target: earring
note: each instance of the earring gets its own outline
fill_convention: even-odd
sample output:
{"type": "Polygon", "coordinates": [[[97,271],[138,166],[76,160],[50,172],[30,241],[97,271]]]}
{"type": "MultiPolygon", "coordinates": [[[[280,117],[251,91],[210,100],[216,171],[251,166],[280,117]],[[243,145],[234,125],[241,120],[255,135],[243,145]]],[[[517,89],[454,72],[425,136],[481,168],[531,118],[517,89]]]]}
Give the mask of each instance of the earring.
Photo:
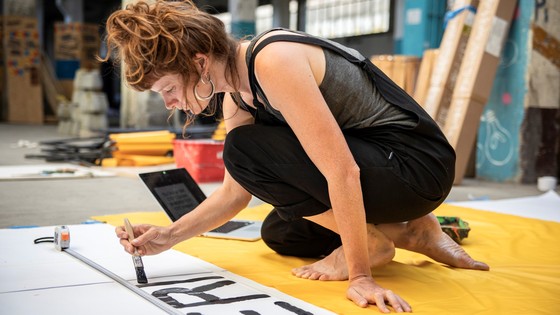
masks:
{"type": "Polygon", "coordinates": [[[201,75],[200,82],[205,85],[210,84],[211,88],[211,91],[209,95],[207,96],[200,96],[197,90],[195,85],[194,90],[194,94],[196,99],[200,101],[207,101],[211,99],[214,96],[215,92],[215,88],[214,84],[209,75],[207,75],[207,83],[201,75]]]}

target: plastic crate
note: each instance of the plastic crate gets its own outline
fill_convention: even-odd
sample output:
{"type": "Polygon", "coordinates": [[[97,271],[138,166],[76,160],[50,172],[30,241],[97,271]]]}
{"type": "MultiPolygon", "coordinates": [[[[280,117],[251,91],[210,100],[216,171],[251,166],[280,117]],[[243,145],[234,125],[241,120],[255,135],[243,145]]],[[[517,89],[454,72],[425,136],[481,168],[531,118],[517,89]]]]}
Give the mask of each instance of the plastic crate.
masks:
{"type": "Polygon", "coordinates": [[[223,141],[219,141],[202,139],[194,140],[173,140],[173,150],[175,161],[177,167],[184,167],[188,171],[195,181],[199,183],[206,182],[213,182],[222,181],[224,177],[225,168],[223,160],[223,151],[224,145],[223,141]]]}

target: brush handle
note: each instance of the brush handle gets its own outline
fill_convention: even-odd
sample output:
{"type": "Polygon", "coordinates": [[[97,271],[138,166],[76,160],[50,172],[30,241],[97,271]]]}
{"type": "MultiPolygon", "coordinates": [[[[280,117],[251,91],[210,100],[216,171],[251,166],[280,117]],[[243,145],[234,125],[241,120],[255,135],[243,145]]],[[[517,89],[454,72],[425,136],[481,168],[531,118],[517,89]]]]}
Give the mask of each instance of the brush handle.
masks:
{"type": "MultiPolygon", "coordinates": [[[[135,268],[138,283],[147,283],[147,277],[144,271],[144,266],[141,258],[138,254],[137,249],[135,249],[134,256],[133,254],[132,258],[135,268]]],[[[130,222],[126,217],[124,220],[124,226],[127,233],[129,242],[133,242],[131,241],[134,240],[134,233],[133,228],[130,222]]]]}
{"type": "Polygon", "coordinates": [[[128,236],[128,238],[129,242],[133,242],[131,241],[135,239],[133,228],[130,222],[127,218],[124,218],[124,223],[125,231],[127,232],[128,236]]]}

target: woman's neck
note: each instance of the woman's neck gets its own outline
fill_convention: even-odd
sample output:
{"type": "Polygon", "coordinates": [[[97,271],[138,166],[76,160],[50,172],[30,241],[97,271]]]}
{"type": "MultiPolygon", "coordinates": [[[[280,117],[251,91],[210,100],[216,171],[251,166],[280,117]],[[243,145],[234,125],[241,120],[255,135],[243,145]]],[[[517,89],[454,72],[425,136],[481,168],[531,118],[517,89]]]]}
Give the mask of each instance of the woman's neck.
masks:
{"type": "MultiPolygon", "coordinates": [[[[245,58],[246,56],[246,52],[250,42],[249,41],[245,41],[240,43],[236,56],[236,62],[235,64],[237,72],[239,76],[239,89],[238,91],[244,94],[251,93],[251,90],[248,77],[248,71],[245,58]]],[[[231,92],[236,92],[235,90],[231,92]]]]}
{"type": "Polygon", "coordinates": [[[234,71],[228,71],[226,61],[218,61],[214,63],[213,70],[211,72],[211,76],[214,80],[216,88],[216,93],[223,92],[228,93],[239,92],[246,95],[251,95],[251,91],[248,76],[248,71],[245,59],[247,48],[250,42],[242,42],[238,47],[235,57],[234,71]],[[231,85],[235,84],[236,80],[233,80],[232,75],[238,75],[238,83],[237,81],[238,88],[231,85]]]}

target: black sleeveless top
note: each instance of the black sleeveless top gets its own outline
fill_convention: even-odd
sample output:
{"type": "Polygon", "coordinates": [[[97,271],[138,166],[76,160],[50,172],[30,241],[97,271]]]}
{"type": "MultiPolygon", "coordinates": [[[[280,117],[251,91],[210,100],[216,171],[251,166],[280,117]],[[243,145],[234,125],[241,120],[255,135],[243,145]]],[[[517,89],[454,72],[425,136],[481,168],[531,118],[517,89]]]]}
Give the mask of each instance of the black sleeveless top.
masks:
{"type": "Polygon", "coordinates": [[[369,77],[376,89],[386,102],[398,107],[408,118],[404,119],[405,123],[390,124],[392,128],[402,129],[430,139],[443,145],[448,149],[453,150],[438,125],[411,96],[390,79],[368,59],[364,57],[357,51],[330,40],[317,37],[301,32],[280,28],[275,28],[261,34],[252,40],[247,50],[246,57],[250,85],[253,97],[253,103],[258,110],[254,111],[250,106],[246,107],[256,119],[256,123],[275,124],[287,124],[281,119],[281,114],[269,105],[265,94],[257,81],[254,71],[255,56],[267,45],[277,41],[285,41],[316,45],[335,53],[362,69],[369,77]],[[263,40],[257,45],[256,44],[263,35],[276,30],[281,30],[294,33],[294,34],[285,34],[273,35],[263,40]],[[267,105],[261,103],[259,99],[263,100],[267,105]]]}

